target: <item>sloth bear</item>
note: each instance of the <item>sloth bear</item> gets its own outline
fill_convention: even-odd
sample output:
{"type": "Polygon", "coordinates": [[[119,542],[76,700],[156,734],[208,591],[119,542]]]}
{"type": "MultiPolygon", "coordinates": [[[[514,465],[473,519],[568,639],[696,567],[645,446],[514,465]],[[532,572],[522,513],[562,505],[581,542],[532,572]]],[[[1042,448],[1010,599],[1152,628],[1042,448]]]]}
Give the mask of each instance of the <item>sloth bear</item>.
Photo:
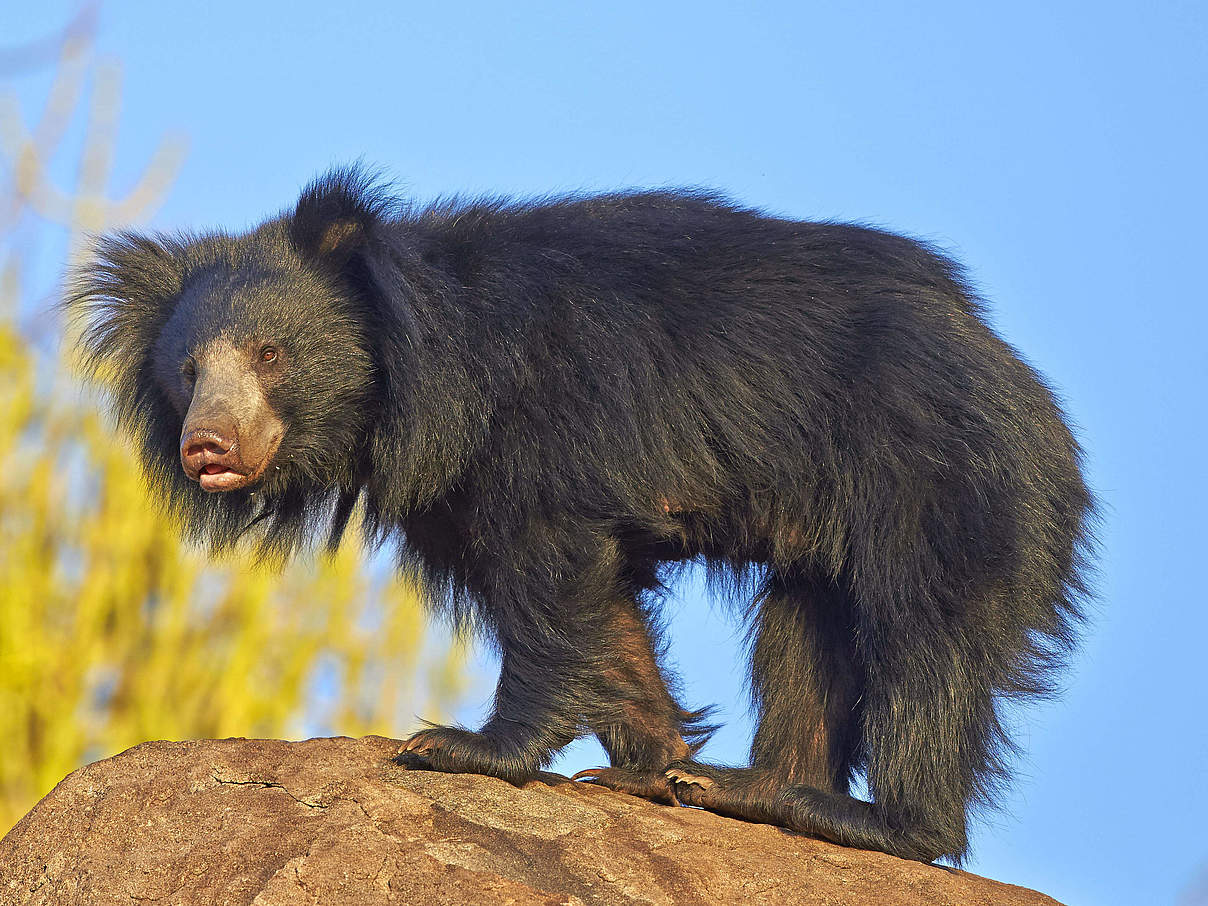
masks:
{"type": "Polygon", "coordinates": [[[433,605],[497,643],[503,662],[491,716],[478,731],[432,725],[402,744],[402,763],[524,781],[579,735],[595,733],[612,763],[578,776],[657,801],[688,804],[910,859],[963,858],[969,808],[990,801],[1013,749],[998,711],[1002,698],[1047,692],[1072,642],[1086,596],[1093,501],[1080,473],[1080,451],[1047,385],[989,326],[959,267],[925,243],[863,226],[779,219],[697,190],[405,205],[356,168],[318,178],[291,210],[244,234],[111,235],[76,275],[65,305],[83,320],[85,359],[111,390],[119,424],[136,436],[144,469],[187,535],[222,549],[246,535],[280,557],[321,538],[336,546],[356,511],[367,543],[394,543],[400,569],[416,577],[433,605]],[[758,719],[748,767],[722,767],[693,759],[711,730],[707,710],[687,710],[660,661],[659,591],[684,562],[701,562],[743,596],[750,627],[750,684],[758,719]],[[850,796],[852,778],[863,772],[871,800],[850,796]]]}

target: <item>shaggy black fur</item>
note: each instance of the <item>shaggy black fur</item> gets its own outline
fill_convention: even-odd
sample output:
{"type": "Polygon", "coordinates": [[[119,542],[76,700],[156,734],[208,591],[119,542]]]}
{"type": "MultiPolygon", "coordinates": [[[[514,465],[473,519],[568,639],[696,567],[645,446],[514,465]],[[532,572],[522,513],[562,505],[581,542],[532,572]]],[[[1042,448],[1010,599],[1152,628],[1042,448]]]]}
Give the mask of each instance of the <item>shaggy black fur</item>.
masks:
{"type": "MultiPolygon", "coordinates": [[[[143,465],[189,534],[223,548],[246,533],[282,555],[321,535],[336,544],[359,502],[370,541],[391,540],[433,600],[498,642],[503,663],[492,715],[480,731],[430,727],[404,745],[406,757],[443,770],[484,772],[518,782],[586,731],[599,736],[614,766],[584,773],[600,783],[925,861],[965,854],[967,807],[992,794],[1011,748],[996,706],[1000,697],[1043,693],[1069,644],[1084,596],[1092,500],[1080,475],[1080,451],[1043,380],[988,328],[959,268],[927,244],[869,228],[773,218],[706,193],[667,191],[544,200],[447,202],[416,210],[397,203],[357,171],[337,171],[308,186],[295,209],[244,235],[111,236],[78,277],[68,305],[84,316],[87,354],[114,390],[119,420],[139,438],[143,465]],[[748,581],[752,683],[759,720],[749,768],[721,768],[691,760],[711,727],[678,702],[659,663],[658,593],[674,565],[693,560],[748,581]],[[259,480],[227,493],[206,493],[181,470],[181,435],[195,372],[218,339],[251,351],[271,342],[285,357],[251,385],[286,432],[259,480]],[[871,804],[848,796],[858,771],[866,771],[871,804]]],[[[211,402],[247,374],[216,373],[208,383],[211,402]]]]}

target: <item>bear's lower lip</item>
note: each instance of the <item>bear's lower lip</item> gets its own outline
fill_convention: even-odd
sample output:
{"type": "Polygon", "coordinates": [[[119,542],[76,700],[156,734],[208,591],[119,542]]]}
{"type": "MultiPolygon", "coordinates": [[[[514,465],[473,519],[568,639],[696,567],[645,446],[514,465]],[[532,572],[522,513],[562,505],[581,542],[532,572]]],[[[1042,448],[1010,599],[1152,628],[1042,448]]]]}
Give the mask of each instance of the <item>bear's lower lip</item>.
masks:
{"type": "Polygon", "coordinates": [[[214,468],[213,463],[199,474],[198,481],[202,489],[206,491],[224,491],[236,489],[247,483],[247,476],[226,468],[219,468],[212,471],[206,471],[214,468]]]}

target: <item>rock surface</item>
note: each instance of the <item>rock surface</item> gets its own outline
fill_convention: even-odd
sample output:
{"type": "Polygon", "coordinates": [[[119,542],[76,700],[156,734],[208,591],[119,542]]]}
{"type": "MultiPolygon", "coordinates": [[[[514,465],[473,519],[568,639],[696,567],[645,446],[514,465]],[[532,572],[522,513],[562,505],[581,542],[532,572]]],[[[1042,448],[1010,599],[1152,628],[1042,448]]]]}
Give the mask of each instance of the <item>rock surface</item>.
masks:
{"type": "Polygon", "coordinates": [[[494,778],[408,770],[391,763],[397,741],[368,737],[287,741],[238,739],[148,743],[71,773],[0,842],[0,904],[102,905],[122,903],[365,906],[377,904],[719,904],[959,904],[963,906],[1055,903],[1041,894],[956,871],[855,850],[686,808],[665,807],[549,774],[519,789],[494,778]]]}

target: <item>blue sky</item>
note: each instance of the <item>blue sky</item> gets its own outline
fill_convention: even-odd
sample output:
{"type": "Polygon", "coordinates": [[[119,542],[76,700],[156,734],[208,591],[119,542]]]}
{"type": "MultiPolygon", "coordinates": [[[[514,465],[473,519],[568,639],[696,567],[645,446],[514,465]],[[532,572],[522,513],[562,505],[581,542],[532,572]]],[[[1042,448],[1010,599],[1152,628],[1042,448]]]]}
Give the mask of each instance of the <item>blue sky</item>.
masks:
{"type": "MultiPolygon", "coordinates": [[[[165,131],[187,135],[190,153],[156,225],[245,225],[290,203],[301,184],[327,165],[361,158],[384,167],[415,197],[481,191],[528,194],[559,190],[683,184],[719,187],[745,203],[796,217],[859,219],[938,241],[962,259],[993,306],[996,327],[1059,387],[1089,453],[1090,478],[1106,505],[1098,611],[1060,703],[1029,709],[1017,718],[1026,755],[1006,807],[977,829],[971,869],[1076,903],[1175,902],[1208,867],[1208,754],[1204,670],[1208,618],[1203,583],[1205,484],[1205,161],[1208,35],[1202,3],[689,3],[330,3],[214,0],[205,4],[113,3],[102,10],[99,49],[124,65],[125,91],[113,189],[123,192],[165,131]]],[[[710,749],[716,759],[739,760],[747,742],[736,633],[691,580],[671,604],[673,647],[691,702],[719,702],[733,721],[710,749]]],[[[44,35],[68,18],[73,5],[49,0],[0,8],[3,43],[44,35]]],[[[39,108],[48,82],[43,72],[13,82],[27,111],[39,108]]],[[[596,761],[591,747],[579,747],[560,763],[568,771],[596,761]]],[[[42,276],[51,286],[56,262],[47,259],[42,276]]]]}

